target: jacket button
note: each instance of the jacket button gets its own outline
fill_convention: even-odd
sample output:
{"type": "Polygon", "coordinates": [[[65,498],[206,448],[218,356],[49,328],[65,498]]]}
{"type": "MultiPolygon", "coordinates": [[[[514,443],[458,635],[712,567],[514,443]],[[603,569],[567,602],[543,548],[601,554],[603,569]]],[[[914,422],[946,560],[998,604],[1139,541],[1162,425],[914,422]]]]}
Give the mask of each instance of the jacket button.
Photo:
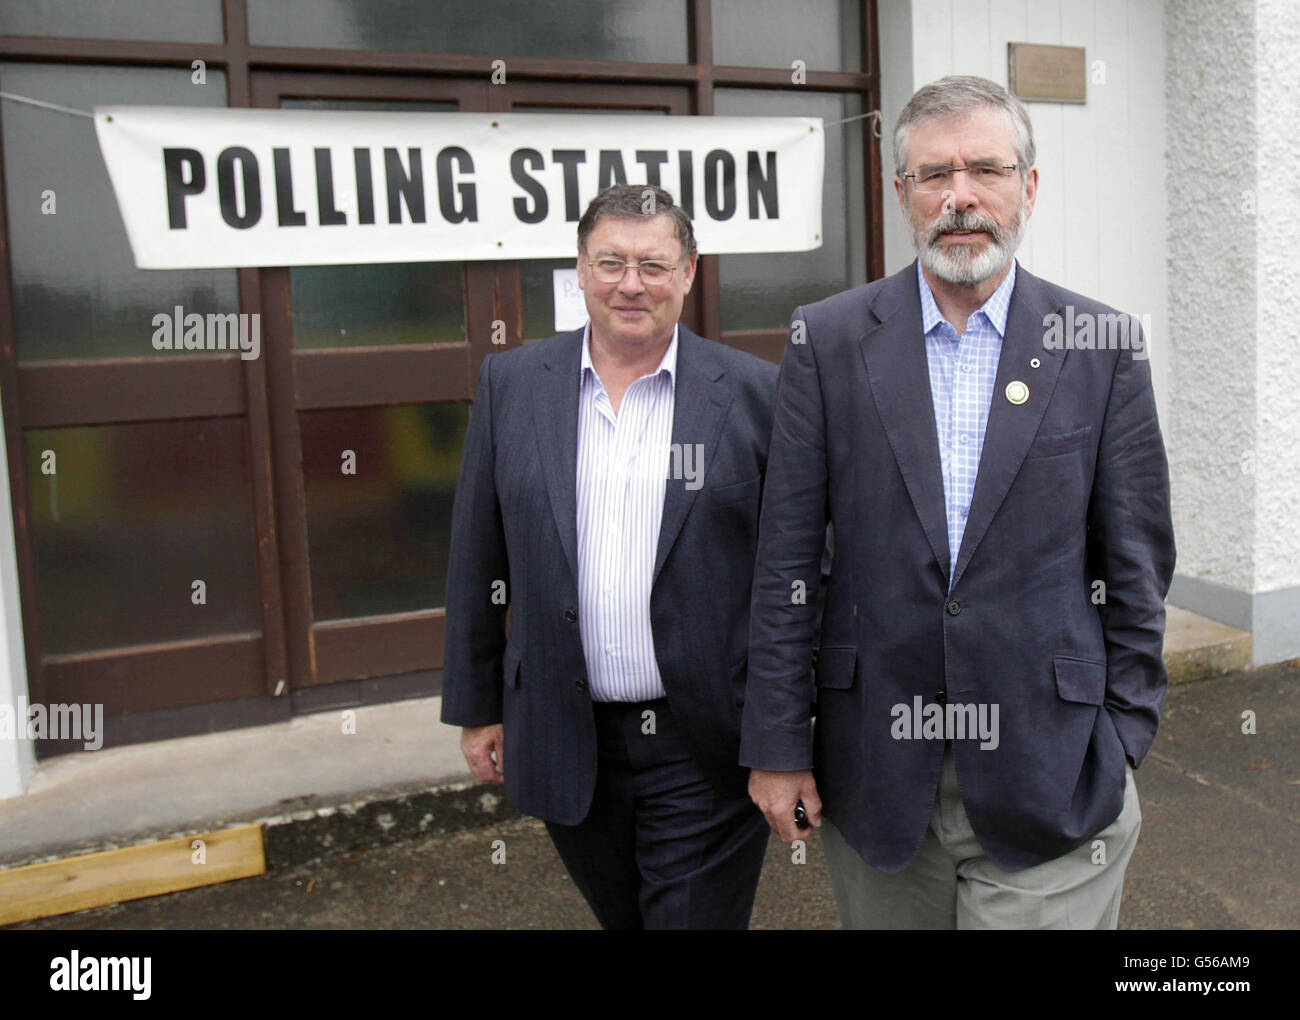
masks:
{"type": "Polygon", "coordinates": [[[939,690],[935,696],[935,702],[940,705],[946,705],[946,690],[939,690]]]}
{"type": "Polygon", "coordinates": [[[571,608],[565,610],[564,617],[566,621],[572,623],[577,620],[577,613],[571,608]]]}
{"type": "Polygon", "coordinates": [[[955,599],[947,602],[946,609],[949,614],[953,616],[959,615],[962,610],[961,604],[955,599]]]}
{"type": "Polygon", "coordinates": [[[586,691],[588,687],[588,682],[584,679],[579,679],[575,681],[575,688],[580,691],[586,691]]]}

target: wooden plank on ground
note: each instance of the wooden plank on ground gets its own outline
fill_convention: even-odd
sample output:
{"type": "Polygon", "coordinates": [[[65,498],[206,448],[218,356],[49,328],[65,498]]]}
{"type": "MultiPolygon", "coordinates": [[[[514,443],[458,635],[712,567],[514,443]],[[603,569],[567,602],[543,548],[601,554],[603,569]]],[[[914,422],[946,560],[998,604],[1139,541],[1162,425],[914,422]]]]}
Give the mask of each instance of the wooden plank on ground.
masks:
{"type": "Polygon", "coordinates": [[[0,925],[187,889],[266,873],[261,823],[225,829],[34,864],[0,871],[0,925]],[[202,840],[201,853],[194,843],[202,840]]]}

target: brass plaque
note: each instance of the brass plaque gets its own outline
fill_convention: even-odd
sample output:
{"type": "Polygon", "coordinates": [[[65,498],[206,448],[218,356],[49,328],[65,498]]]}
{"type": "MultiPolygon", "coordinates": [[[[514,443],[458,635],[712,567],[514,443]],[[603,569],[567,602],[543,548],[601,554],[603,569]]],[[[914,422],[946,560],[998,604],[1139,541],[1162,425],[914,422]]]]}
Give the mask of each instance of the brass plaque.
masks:
{"type": "Polygon", "coordinates": [[[1023,100],[1068,103],[1086,103],[1086,63],[1084,47],[1076,47],[1019,43],[1008,43],[1008,69],[1009,91],[1023,100]]]}

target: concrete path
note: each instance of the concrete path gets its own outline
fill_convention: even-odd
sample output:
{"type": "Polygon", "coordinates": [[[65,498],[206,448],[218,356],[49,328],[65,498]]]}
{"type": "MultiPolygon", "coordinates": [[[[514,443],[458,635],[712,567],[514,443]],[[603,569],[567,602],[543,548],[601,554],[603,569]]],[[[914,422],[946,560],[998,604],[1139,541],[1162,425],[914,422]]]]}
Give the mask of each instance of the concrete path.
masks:
{"type": "MultiPolygon", "coordinates": [[[[1128,874],[1120,927],[1169,929],[1300,928],[1300,667],[1291,665],[1177,685],[1170,690],[1160,737],[1137,775],[1143,814],[1142,834],[1128,874]],[[1253,711],[1256,733],[1244,735],[1242,714],[1253,711]]],[[[539,822],[516,817],[483,826],[324,855],[275,870],[265,876],[23,924],[14,927],[66,929],[195,928],[594,928],[594,919],[565,874],[539,822]],[[492,863],[495,841],[505,852],[504,863],[492,863]]],[[[806,864],[792,864],[789,849],[772,841],[753,918],[754,928],[824,928],[838,925],[819,846],[815,838],[809,844],[806,864]]]]}

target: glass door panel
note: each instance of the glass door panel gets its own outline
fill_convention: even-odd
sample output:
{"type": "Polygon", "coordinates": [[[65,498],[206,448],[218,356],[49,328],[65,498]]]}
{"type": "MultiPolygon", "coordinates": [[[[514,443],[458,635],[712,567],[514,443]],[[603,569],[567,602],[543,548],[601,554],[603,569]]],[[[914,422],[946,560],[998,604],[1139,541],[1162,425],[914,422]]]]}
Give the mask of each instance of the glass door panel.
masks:
{"type": "MultiPolygon", "coordinates": [[[[287,409],[291,428],[278,437],[281,465],[277,472],[284,525],[287,644],[295,688],[399,675],[432,679],[440,666],[451,507],[479,362],[489,352],[495,270],[491,264],[450,261],[313,266],[263,270],[262,283],[273,331],[283,337],[272,366],[272,401],[287,409]]],[[[263,78],[260,104],[302,109],[456,113],[483,110],[486,83],[271,73],[263,78]]]]}
{"type": "MultiPolygon", "coordinates": [[[[586,86],[578,84],[542,84],[527,82],[496,89],[490,94],[502,112],[537,114],[627,115],[657,117],[686,114],[689,110],[687,90],[669,86],[639,87],[586,86]]],[[[566,282],[571,291],[576,288],[576,223],[574,229],[574,257],[562,259],[519,260],[502,264],[507,276],[506,294],[516,296],[513,337],[527,344],[582,325],[586,318],[556,321],[555,289],[566,282]],[[556,272],[565,274],[557,281],[556,272]]],[[[695,294],[688,298],[682,315],[691,325],[696,314],[695,294]]],[[[633,163],[628,170],[630,183],[639,183],[636,172],[642,168],[633,163]]],[[[582,208],[595,195],[583,195],[582,208]]]]}

